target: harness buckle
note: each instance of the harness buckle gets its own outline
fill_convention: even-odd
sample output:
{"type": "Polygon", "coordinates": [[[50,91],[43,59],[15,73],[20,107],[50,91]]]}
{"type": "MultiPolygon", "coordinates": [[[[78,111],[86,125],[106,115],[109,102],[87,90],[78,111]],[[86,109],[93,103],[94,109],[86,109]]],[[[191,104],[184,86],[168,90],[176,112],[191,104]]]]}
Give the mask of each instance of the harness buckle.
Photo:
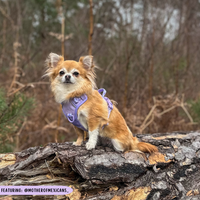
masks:
{"type": "Polygon", "coordinates": [[[72,123],[74,120],[74,116],[70,113],[66,115],[68,116],[67,117],[70,123],[72,123]]]}
{"type": "Polygon", "coordinates": [[[80,98],[78,97],[74,97],[74,102],[77,104],[80,100],[80,98]]]}

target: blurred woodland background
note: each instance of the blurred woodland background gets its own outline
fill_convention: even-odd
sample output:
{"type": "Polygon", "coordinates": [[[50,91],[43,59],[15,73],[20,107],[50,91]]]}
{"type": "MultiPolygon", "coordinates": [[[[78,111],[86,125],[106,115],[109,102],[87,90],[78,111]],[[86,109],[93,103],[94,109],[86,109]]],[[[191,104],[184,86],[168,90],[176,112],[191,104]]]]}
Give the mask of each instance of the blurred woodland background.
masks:
{"type": "Polygon", "coordinates": [[[55,101],[51,92],[49,80],[41,78],[45,71],[44,62],[50,52],[62,55],[67,59],[78,61],[80,56],[92,54],[100,69],[96,71],[97,75],[97,85],[106,89],[108,97],[118,102],[117,106],[125,118],[129,127],[133,133],[147,133],[197,130],[200,126],[200,58],[199,54],[200,42],[200,1],[194,0],[88,0],[0,0],[0,139],[0,152],[18,151],[33,146],[44,145],[50,142],[61,142],[72,141],[76,138],[75,131],[61,112],[61,122],[59,122],[59,106],[55,101]]]}

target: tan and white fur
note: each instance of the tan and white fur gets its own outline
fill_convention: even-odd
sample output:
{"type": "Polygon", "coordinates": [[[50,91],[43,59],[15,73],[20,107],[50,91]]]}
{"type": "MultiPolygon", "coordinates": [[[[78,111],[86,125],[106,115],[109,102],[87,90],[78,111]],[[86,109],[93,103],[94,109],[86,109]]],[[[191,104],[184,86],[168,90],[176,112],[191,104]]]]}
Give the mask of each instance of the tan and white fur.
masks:
{"type": "MultiPolygon", "coordinates": [[[[83,94],[87,94],[88,100],[84,104],[79,107],[78,112],[78,119],[84,128],[88,130],[89,139],[86,145],[87,151],[95,148],[99,136],[106,137],[110,138],[114,147],[118,151],[133,151],[146,152],[150,153],[158,151],[157,147],[148,143],[139,142],[137,138],[133,136],[124,119],[118,110],[115,105],[108,119],[108,107],[106,102],[99,93],[96,89],[94,68],[93,57],[89,56],[81,57],[78,62],[71,60],[66,60],[65,62],[63,57],[53,53],[50,53],[46,61],[47,68],[46,75],[50,77],[52,91],[55,97],[56,102],[61,103],[67,101],[71,98],[80,96],[83,94]],[[105,127],[102,129],[103,125],[105,127]],[[107,125],[105,124],[110,123],[107,125]]],[[[74,145],[81,145],[83,140],[84,131],[76,127],[75,128],[78,138],[74,145]]]]}

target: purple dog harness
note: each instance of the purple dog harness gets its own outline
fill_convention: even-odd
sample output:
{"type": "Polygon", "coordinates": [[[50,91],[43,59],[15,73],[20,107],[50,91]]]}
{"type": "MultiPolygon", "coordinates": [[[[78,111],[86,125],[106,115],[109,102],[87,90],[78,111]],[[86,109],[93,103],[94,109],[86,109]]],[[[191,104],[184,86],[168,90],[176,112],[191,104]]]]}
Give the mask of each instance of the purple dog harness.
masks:
{"type": "MultiPolygon", "coordinates": [[[[70,100],[66,102],[62,102],[62,109],[64,114],[70,123],[71,123],[75,126],[85,131],[89,131],[83,127],[78,119],[78,115],[77,113],[80,106],[88,100],[86,99],[88,99],[86,94],[81,95],[83,96],[71,98],[70,100]]],[[[98,91],[107,103],[108,107],[108,119],[113,108],[113,105],[111,101],[106,96],[105,98],[106,90],[102,88],[98,90],[98,91]]],[[[103,129],[105,126],[105,125],[101,128],[103,129]]],[[[109,123],[105,124],[108,125],[108,124],[109,123]]]]}

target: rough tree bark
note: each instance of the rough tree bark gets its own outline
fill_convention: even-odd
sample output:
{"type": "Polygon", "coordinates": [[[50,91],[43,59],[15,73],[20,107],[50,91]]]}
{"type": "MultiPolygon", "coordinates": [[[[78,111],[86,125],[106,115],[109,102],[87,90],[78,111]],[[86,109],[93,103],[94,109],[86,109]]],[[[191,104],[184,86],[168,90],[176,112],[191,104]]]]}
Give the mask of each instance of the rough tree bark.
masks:
{"type": "MultiPolygon", "coordinates": [[[[134,152],[121,153],[114,151],[108,139],[100,138],[96,149],[87,152],[84,144],[78,148],[68,142],[60,144],[58,143],[51,143],[44,147],[33,147],[17,153],[0,155],[0,185],[70,185],[74,190],[74,192],[66,196],[32,196],[26,197],[26,199],[67,199],[74,200],[79,199],[96,200],[107,199],[118,200],[122,199],[139,200],[181,199],[188,200],[200,199],[199,190],[200,192],[200,132],[196,132],[184,133],[176,132],[176,133],[144,135],[137,135],[140,140],[154,144],[159,148],[159,153],[144,156],[134,152]]],[[[13,196],[12,199],[24,199],[26,196],[13,196]]]]}

